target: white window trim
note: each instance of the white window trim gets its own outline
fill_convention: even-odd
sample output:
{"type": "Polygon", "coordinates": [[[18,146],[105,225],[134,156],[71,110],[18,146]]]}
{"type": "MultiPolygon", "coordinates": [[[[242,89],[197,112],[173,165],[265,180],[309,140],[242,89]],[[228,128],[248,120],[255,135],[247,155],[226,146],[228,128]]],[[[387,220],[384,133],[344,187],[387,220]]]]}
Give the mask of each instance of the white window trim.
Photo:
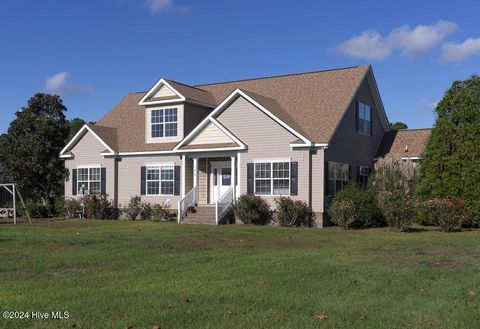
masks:
{"type": "Polygon", "coordinates": [[[100,165],[81,165],[76,167],[77,170],[76,175],[76,182],[77,186],[76,187],[77,191],[77,195],[83,195],[78,193],[80,192],[79,188],[79,184],[80,182],[85,183],[87,183],[87,190],[88,192],[84,194],[86,195],[90,195],[90,184],[93,183],[100,183],[100,189],[99,193],[92,193],[95,194],[100,194],[102,193],[101,189],[103,188],[101,187],[102,181],[102,172],[101,174],[102,166],[100,165]],[[91,180],[90,177],[90,169],[99,169],[100,171],[100,178],[97,182],[97,180],[91,180]],[[79,169],[87,169],[87,180],[80,180],[79,177],[79,169]]]}
{"type": "MultiPolygon", "coordinates": [[[[369,174],[365,175],[362,175],[362,169],[365,170],[370,171],[371,169],[371,167],[367,166],[359,166],[359,176],[361,177],[365,177],[366,179],[367,180],[363,183],[367,183],[369,174]]],[[[359,177],[357,177],[357,182],[359,182],[359,177]]]]}
{"type": "Polygon", "coordinates": [[[177,139],[179,135],[179,108],[174,106],[170,106],[172,107],[152,108],[150,110],[150,129],[149,133],[150,135],[149,137],[154,140],[160,139],[163,140],[173,139],[177,139]],[[165,121],[166,113],[167,110],[175,110],[176,112],[176,121],[167,122],[165,121]],[[166,136],[166,124],[176,124],[176,135],[168,136],[166,136]],[[152,136],[153,129],[152,129],[154,125],[159,126],[163,126],[163,136],[152,136]],[[153,123],[153,112],[155,111],[162,111],[162,122],[160,123],[153,123]]]}
{"type": "Polygon", "coordinates": [[[174,196],[175,194],[175,165],[172,163],[165,163],[161,164],[153,164],[146,165],[145,190],[145,195],[148,196],[174,196]],[[173,179],[171,180],[163,180],[166,181],[172,181],[173,183],[173,190],[172,194],[162,194],[161,191],[161,185],[162,181],[161,176],[161,168],[164,167],[169,167],[173,169],[173,179]],[[158,168],[159,172],[159,180],[158,178],[159,186],[159,192],[158,194],[154,194],[148,193],[148,182],[151,181],[158,181],[156,180],[149,180],[148,177],[148,170],[154,168],[158,168]]]}
{"type": "Polygon", "coordinates": [[[291,195],[291,159],[287,159],[289,160],[255,160],[254,163],[254,169],[253,176],[254,174],[253,180],[254,178],[254,195],[263,196],[285,196],[290,197],[291,195]],[[271,190],[270,194],[264,194],[256,193],[256,190],[257,180],[268,180],[268,178],[265,179],[261,178],[256,179],[256,166],[257,162],[258,164],[262,163],[271,164],[270,173],[271,190]],[[285,163],[285,162],[289,163],[288,178],[274,178],[273,175],[273,164],[276,163],[285,163]],[[273,181],[275,180],[288,180],[288,194],[274,194],[273,191],[274,187],[273,186],[273,181]]]}
{"type": "MultiPolygon", "coordinates": [[[[329,182],[328,183],[333,180],[334,182],[333,186],[334,186],[335,191],[327,191],[329,192],[329,196],[334,196],[337,192],[336,187],[336,183],[337,181],[341,181],[345,184],[342,185],[344,185],[349,182],[349,177],[347,176],[348,177],[344,180],[345,179],[339,179],[336,177],[334,177],[332,178],[329,173],[328,178],[329,182]]],[[[349,164],[337,162],[329,162],[329,166],[331,165],[330,164],[346,166],[349,168],[349,164]]],[[[328,171],[330,171],[330,167],[328,169],[328,171]]],[[[335,172],[336,174],[336,171],[335,172]]],[[[342,187],[343,189],[343,186],[342,187]]]]}
{"type": "MultiPolygon", "coordinates": [[[[360,105],[362,105],[369,108],[369,115],[372,114],[373,114],[372,107],[369,105],[362,102],[358,102],[358,114],[357,112],[358,117],[356,119],[359,123],[360,117],[360,105]]],[[[364,127],[361,128],[359,124],[358,129],[358,133],[363,135],[370,136],[372,135],[372,131],[371,131],[368,133],[360,130],[366,128],[364,127]]],[[[371,128],[368,129],[372,130],[373,129],[371,126],[372,118],[371,116],[369,121],[368,121],[371,128]]]]}

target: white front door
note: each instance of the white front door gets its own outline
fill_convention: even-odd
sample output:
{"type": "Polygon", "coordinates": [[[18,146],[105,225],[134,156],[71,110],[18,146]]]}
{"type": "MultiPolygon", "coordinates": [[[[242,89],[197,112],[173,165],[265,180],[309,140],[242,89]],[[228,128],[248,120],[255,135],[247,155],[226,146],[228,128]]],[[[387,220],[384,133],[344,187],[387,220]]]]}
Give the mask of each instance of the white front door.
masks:
{"type": "Polygon", "coordinates": [[[217,202],[226,192],[231,186],[231,162],[211,162],[212,184],[212,203],[217,202]]]}

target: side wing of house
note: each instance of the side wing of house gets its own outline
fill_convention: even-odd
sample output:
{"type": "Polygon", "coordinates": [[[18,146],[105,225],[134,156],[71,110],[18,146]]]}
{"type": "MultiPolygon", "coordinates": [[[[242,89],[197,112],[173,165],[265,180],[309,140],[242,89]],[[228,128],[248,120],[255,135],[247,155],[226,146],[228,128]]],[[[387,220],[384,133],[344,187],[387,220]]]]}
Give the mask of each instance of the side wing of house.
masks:
{"type": "Polygon", "coordinates": [[[116,194],[115,187],[115,159],[101,154],[106,152],[105,146],[90,130],[85,130],[84,134],[75,145],[68,150],[68,155],[65,159],[65,166],[68,170],[68,176],[65,183],[65,197],[77,196],[90,193],[88,191],[94,191],[100,193],[106,193],[110,199],[115,199],[116,194]]]}
{"type": "Polygon", "coordinates": [[[325,152],[326,170],[326,174],[330,184],[326,184],[326,194],[331,196],[348,180],[363,182],[368,174],[373,165],[374,158],[383,137],[388,128],[386,119],[379,95],[376,89],[373,74],[369,73],[360,85],[348,108],[328,144],[328,148],[325,152]]]}

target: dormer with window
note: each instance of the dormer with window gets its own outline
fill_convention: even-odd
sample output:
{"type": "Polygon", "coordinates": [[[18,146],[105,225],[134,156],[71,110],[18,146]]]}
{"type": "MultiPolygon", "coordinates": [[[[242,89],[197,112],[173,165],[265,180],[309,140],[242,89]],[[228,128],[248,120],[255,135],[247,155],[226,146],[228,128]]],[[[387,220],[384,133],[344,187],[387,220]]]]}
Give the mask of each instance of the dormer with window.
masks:
{"type": "Polygon", "coordinates": [[[194,87],[181,84],[170,80],[160,79],[145,95],[138,104],[145,107],[145,139],[146,143],[166,143],[177,142],[183,139],[190,131],[189,127],[198,124],[215,106],[214,101],[210,93],[194,87]],[[195,115],[191,115],[192,111],[195,111],[195,115]]]}

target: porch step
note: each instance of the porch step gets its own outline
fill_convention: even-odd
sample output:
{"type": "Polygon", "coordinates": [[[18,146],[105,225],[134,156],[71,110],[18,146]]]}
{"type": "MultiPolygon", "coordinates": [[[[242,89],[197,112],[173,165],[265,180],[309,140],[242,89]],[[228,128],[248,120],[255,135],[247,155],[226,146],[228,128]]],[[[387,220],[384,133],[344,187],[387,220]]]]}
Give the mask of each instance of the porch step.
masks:
{"type": "Polygon", "coordinates": [[[195,208],[197,212],[193,213],[187,213],[186,218],[185,216],[181,222],[181,223],[190,224],[206,224],[215,225],[215,208],[209,205],[207,206],[198,206],[195,208]]]}

